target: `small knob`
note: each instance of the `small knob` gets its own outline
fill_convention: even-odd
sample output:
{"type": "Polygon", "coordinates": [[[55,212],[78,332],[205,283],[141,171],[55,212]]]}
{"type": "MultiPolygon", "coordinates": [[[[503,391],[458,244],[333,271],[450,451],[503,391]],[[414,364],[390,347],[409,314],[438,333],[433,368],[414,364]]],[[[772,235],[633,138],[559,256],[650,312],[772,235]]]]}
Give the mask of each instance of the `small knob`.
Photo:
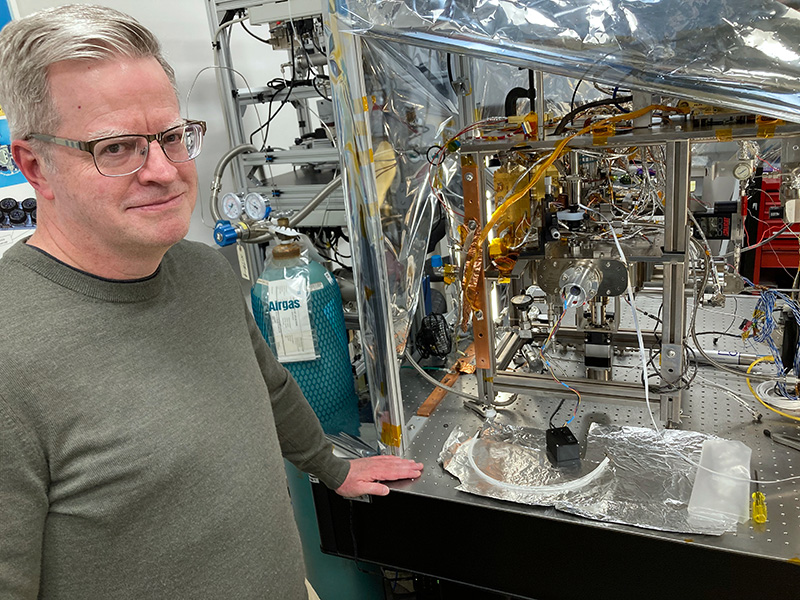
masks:
{"type": "Polygon", "coordinates": [[[8,213],[9,218],[9,222],[13,225],[22,225],[26,223],[27,217],[26,213],[20,209],[14,209],[8,213]]]}
{"type": "Polygon", "coordinates": [[[13,198],[8,197],[0,200],[0,211],[5,213],[9,213],[13,210],[18,208],[17,201],[13,198]]]}
{"type": "Polygon", "coordinates": [[[31,213],[33,211],[37,208],[37,203],[35,198],[26,198],[21,205],[22,209],[27,213],[31,213]]]}
{"type": "Polygon", "coordinates": [[[214,231],[214,240],[219,246],[224,247],[232,244],[236,242],[238,238],[238,234],[234,226],[227,221],[222,220],[217,222],[214,231]]]}

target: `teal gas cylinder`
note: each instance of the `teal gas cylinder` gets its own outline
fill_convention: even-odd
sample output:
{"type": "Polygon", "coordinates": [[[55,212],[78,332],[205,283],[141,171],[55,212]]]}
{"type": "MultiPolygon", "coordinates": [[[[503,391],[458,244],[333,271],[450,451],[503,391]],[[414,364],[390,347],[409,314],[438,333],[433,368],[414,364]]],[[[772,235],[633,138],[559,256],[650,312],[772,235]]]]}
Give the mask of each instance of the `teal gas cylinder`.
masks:
{"type": "MultiPolygon", "coordinates": [[[[357,401],[351,367],[340,290],[334,279],[323,266],[303,255],[298,243],[282,243],[274,248],[264,270],[251,291],[253,311],[257,324],[276,356],[293,375],[320,420],[324,430],[329,433],[347,432],[357,436],[359,424],[357,401]]],[[[322,600],[356,599],[361,600],[378,600],[383,598],[383,579],[379,572],[365,572],[352,561],[324,554],[320,550],[319,530],[309,478],[286,460],[287,481],[302,544],[307,577],[322,600]]]]}
{"type": "Polygon", "coordinates": [[[336,434],[343,431],[358,436],[359,421],[358,405],[348,347],[340,290],[335,280],[323,266],[305,256],[297,242],[281,243],[273,249],[271,258],[252,289],[252,307],[257,324],[278,359],[293,375],[318,417],[326,433],[336,434]]]}

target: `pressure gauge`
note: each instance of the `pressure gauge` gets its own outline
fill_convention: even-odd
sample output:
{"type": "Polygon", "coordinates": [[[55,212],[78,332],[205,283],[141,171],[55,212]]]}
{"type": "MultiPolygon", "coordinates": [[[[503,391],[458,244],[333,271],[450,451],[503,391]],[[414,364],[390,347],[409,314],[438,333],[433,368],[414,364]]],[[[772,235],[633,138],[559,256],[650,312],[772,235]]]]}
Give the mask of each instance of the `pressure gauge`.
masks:
{"type": "Polygon", "coordinates": [[[243,209],[242,206],[242,201],[239,195],[232,193],[227,193],[220,199],[220,208],[221,212],[228,220],[233,221],[237,220],[241,217],[243,209]]]}
{"type": "Polygon", "coordinates": [[[244,200],[244,211],[248,218],[254,221],[262,220],[268,215],[268,204],[265,198],[261,195],[257,193],[248,193],[244,200]]]}
{"type": "Polygon", "coordinates": [[[741,181],[749,179],[752,174],[752,168],[749,162],[740,162],[736,164],[733,170],[733,174],[735,178],[741,181]]]}

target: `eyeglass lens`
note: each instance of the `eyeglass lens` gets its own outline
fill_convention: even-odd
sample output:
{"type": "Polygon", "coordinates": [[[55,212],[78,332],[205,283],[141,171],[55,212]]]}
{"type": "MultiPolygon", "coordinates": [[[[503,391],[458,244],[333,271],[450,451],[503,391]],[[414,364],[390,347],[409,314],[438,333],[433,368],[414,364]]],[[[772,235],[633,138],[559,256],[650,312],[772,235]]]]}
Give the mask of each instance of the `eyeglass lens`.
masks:
{"type": "MultiPolygon", "coordinates": [[[[146,137],[138,135],[130,135],[111,138],[98,142],[93,149],[93,153],[96,165],[101,174],[114,176],[130,174],[140,169],[145,163],[149,148],[149,143],[146,137]]],[[[161,137],[161,146],[165,154],[170,161],[178,163],[190,161],[199,155],[202,143],[202,127],[197,124],[189,124],[176,127],[163,133],[161,137]]]]}

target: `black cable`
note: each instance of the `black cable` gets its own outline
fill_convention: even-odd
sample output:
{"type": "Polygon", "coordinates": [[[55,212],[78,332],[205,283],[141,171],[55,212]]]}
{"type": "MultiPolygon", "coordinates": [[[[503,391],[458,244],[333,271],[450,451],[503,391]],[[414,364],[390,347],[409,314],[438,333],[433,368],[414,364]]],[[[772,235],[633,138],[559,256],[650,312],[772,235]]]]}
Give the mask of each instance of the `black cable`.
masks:
{"type": "Polygon", "coordinates": [[[598,107],[612,105],[617,105],[621,103],[633,101],[633,96],[626,96],[615,99],[605,99],[589,102],[578,107],[572,110],[563,117],[554,131],[554,135],[559,135],[564,132],[567,126],[577,115],[586,110],[598,107]]]}
{"type": "Polygon", "coordinates": [[[321,46],[317,43],[317,39],[313,34],[311,37],[312,43],[316,50],[320,52],[322,54],[326,54],[325,50],[323,50],[321,46]]]}
{"type": "Polygon", "coordinates": [[[691,376],[685,382],[685,388],[688,389],[694,380],[698,372],[698,363],[695,350],[684,341],[684,346],[686,350],[687,359],[684,360],[685,367],[681,377],[682,381],[689,371],[689,366],[694,365],[694,370],[691,376]],[[688,354],[691,354],[691,359],[688,358],[688,354]]]}
{"type": "Polygon", "coordinates": [[[741,335],[731,333],[716,331],[706,331],[702,332],[697,332],[696,334],[697,336],[706,335],[715,335],[720,336],[731,337],[741,339],[741,335]]]}
{"type": "Polygon", "coordinates": [[[242,21],[239,23],[244,30],[246,32],[252,37],[257,40],[261,42],[266,44],[271,45],[269,41],[269,40],[260,37],[255,34],[251,31],[245,26],[244,21],[242,21]]]}
{"type": "Polygon", "coordinates": [[[655,324],[652,332],[657,344],[660,345],[661,342],[657,333],[659,324],[662,324],[661,316],[663,309],[663,300],[659,307],[656,317],[657,322],[655,324]]]}
{"type": "Polygon", "coordinates": [[[571,113],[574,109],[574,105],[576,97],[577,92],[579,88],[584,79],[580,79],[577,83],[573,91],[573,92],[570,104],[570,111],[571,113]]]}
{"type": "Polygon", "coordinates": [[[504,101],[504,115],[507,117],[512,117],[517,115],[517,102],[522,98],[529,99],[530,90],[519,87],[514,87],[507,94],[504,101]]]}
{"type": "Polygon", "coordinates": [[[224,15],[222,20],[220,22],[220,26],[224,26],[225,25],[232,20],[237,16],[237,10],[227,10],[224,15]]]}
{"type": "Polygon", "coordinates": [[[559,403],[556,408],[551,415],[549,419],[549,422],[550,428],[555,428],[553,421],[554,418],[564,404],[565,400],[563,397],[562,399],[559,403]]]}
{"type": "Polygon", "coordinates": [[[448,52],[446,56],[446,62],[448,77],[453,92],[457,94],[459,92],[456,90],[451,63],[451,57],[452,59],[451,53],[448,52]]]}
{"type": "Polygon", "coordinates": [[[291,81],[284,87],[276,91],[269,103],[268,120],[250,134],[249,139],[250,143],[253,144],[253,139],[258,133],[266,128],[264,136],[265,141],[262,147],[261,152],[267,148],[266,141],[268,137],[269,130],[269,126],[274,119],[289,100],[295,82],[291,81]],[[272,105],[275,95],[283,89],[287,90],[286,97],[282,100],[277,110],[273,114],[272,109],[272,105]]]}
{"type": "Polygon", "coordinates": [[[725,332],[726,334],[736,323],[737,319],[738,305],[738,300],[737,298],[734,294],[732,297],[734,301],[734,305],[733,318],[731,322],[726,329],[725,332]]]}

